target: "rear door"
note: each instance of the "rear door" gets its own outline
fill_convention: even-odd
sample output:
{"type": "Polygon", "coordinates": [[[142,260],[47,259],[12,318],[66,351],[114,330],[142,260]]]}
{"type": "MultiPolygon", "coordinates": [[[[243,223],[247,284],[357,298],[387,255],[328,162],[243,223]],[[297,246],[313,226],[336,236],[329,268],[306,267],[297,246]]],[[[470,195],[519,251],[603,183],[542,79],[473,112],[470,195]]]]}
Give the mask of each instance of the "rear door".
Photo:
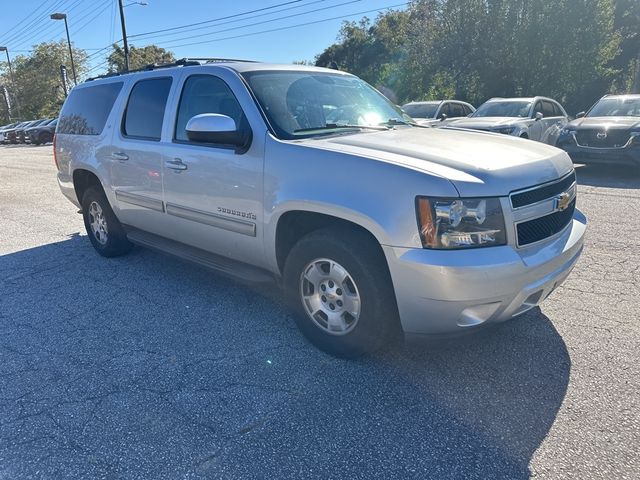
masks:
{"type": "Polygon", "coordinates": [[[160,140],[167,102],[173,85],[173,76],[157,71],[155,75],[141,77],[133,82],[126,97],[119,124],[116,126],[110,155],[111,179],[119,212],[118,216],[121,222],[150,232],[157,233],[161,232],[164,219],[164,210],[162,194],[162,151],[166,146],[160,140]]]}
{"type": "Polygon", "coordinates": [[[561,109],[556,104],[556,103],[550,100],[541,100],[544,117],[542,121],[544,126],[540,140],[545,143],[554,145],[559,133],[559,132],[566,122],[564,117],[561,113],[561,109]]]}
{"type": "Polygon", "coordinates": [[[534,120],[529,127],[528,131],[528,135],[529,139],[533,140],[540,141],[543,136],[546,129],[545,125],[545,121],[544,117],[540,120],[535,120],[537,112],[544,114],[544,109],[542,101],[538,100],[535,104],[531,112],[531,118],[534,120]]]}

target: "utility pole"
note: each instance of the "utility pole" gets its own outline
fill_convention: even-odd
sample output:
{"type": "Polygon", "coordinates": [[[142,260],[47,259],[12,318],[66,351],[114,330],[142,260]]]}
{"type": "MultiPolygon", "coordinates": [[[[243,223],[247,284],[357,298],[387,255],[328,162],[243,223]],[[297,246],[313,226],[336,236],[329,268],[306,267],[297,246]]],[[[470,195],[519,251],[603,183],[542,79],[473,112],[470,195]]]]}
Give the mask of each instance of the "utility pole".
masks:
{"type": "Polygon", "coordinates": [[[11,82],[15,93],[15,98],[16,108],[18,112],[18,118],[22,118],[20,109],[20,105],[18,100],[18,96],[17,91],[18,93],[17,85],[13,73],[12,67],[8,50],[8,47],[4,46],[0,46],[0,52],[3,51],[5,52],[9,69],[11,82]]]}
{"type": "Polygon", "coordinates": [[[124,52],[124,58],[125,72],[129,71],[129,51],[127,37],[125,20],[124,11],[123,0],[119,0],[119,9],[121,22],[123,42],[124,52]]]}

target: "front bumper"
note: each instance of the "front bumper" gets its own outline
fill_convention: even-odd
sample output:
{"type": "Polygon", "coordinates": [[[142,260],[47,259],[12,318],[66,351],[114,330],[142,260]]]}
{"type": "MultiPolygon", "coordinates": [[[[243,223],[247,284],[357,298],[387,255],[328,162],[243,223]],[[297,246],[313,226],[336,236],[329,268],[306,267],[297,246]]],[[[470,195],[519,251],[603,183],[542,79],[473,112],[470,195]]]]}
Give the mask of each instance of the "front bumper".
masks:
{"type": "Polygon", "coordinates": [[[519,315],[540,304],[558,286],[566,279],[582,252],[587,220],[580,211],[576,210],[572,221],[561,234],[548,241],[531,247],[518,249],[510,245],[495,247],[450,251],[383,246],[388,263],[395,291],[402,326],[405,334],[452,334],[491,323],[504,321],[519,315]]]}
{"type": "Polygon", "coordinates": [[[633,165],[640,166],[640,137],[634,138],[626,147],[620,148],[596,148],[580,146],[575,143],[572,139],[564,137],[558,140],[556,146],[562,149],[568,153],[573,162],[577,163],[592,164],[614,164],[633,165]]]}

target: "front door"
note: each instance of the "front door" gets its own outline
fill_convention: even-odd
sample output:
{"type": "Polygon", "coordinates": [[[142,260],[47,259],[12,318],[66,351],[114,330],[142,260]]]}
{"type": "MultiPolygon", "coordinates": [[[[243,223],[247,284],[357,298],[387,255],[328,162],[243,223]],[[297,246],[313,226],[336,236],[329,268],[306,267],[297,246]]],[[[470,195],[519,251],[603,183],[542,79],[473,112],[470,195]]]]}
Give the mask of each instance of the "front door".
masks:
{"type": "Polygon", "coordinates": [[[181,87],[181,93],[176,112],[172,140],[163,151],[163,175],[164,197],[168,228],[164,235],[184,243],[244,262],[259,265],[264,259],[262,236],[263,148],[261,139],[251,139],[250,130],[246,117],[236,97],[226,82],[214,74],[193,74],[185,77],[181,87]],[[233,119],[238,127],[246,131],[248,140],[247,148],[238,149],[228,145],[190,141],[186,132],[186,124],[194,115],[212,113],[227,115],[233,119]]]}

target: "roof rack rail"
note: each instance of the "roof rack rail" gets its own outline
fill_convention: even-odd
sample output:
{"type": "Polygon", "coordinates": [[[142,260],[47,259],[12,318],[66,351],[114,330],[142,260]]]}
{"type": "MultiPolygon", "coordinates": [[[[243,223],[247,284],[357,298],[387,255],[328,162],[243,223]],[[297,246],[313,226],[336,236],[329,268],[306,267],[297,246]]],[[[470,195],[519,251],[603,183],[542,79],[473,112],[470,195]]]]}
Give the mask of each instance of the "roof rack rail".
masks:
{"type": "Polygon", "coordinates": [[[86,79],[85,82],[133,73],[156,70],[156,69],[169,68],[181,66],[196,66],[211,63],[245,62],[250,63],[257,63],[257,61],[251,60],[225,58],[211,57],[198,57],[196,58],[182,58],[173,62],[149,64],[139,69],[109,73],[92,77],[86,79]]]}

